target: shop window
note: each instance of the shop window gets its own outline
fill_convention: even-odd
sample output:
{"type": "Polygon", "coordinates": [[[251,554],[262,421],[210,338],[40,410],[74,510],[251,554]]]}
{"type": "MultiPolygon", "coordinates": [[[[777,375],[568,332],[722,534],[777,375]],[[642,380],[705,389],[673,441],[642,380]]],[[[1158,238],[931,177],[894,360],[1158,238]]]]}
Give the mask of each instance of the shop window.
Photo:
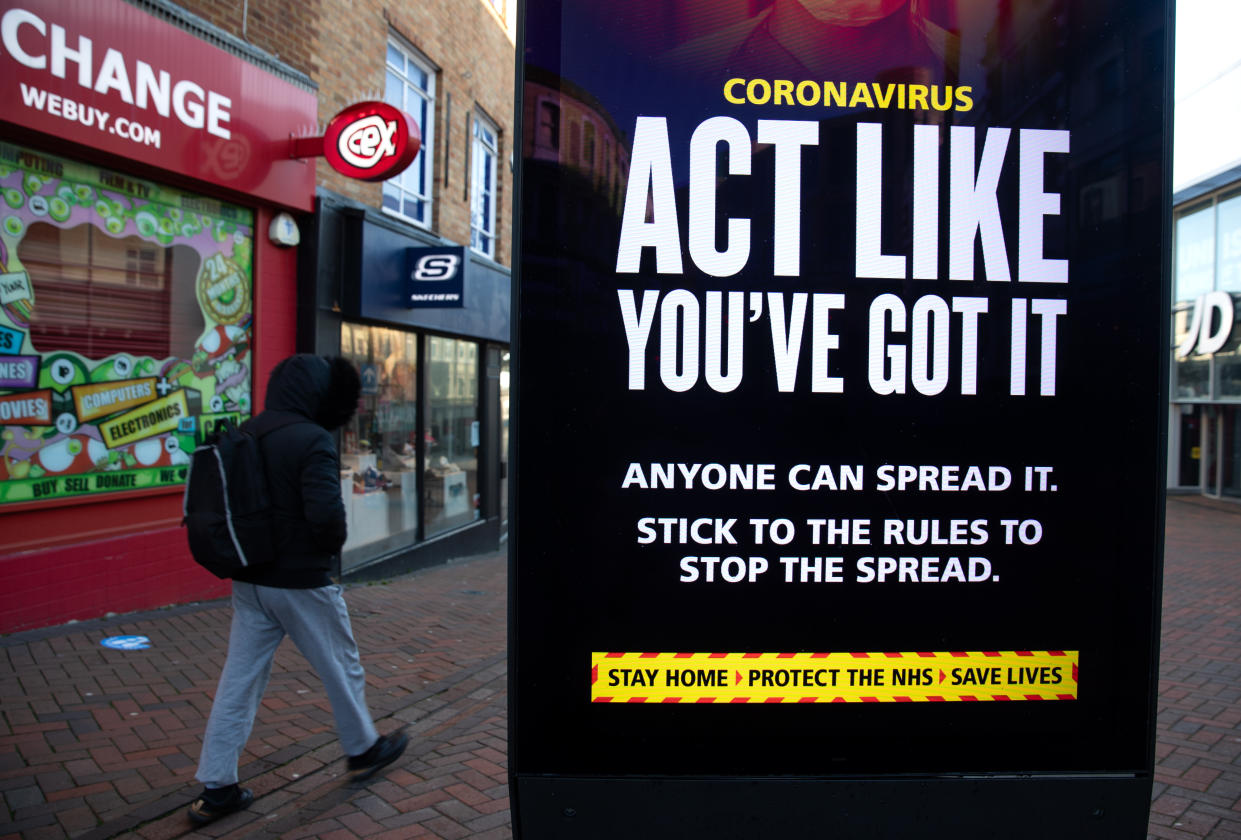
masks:
{"type": "Polygon", "coordinates": [[[424,495],[426,536],[430,536],[471,522],[481,516],[481,506],[478,494],[478,468],[480,448],[480,433],[478,405],[479,352],[477,343],[440,337],[429,337],[426,371],[427,431],[425,441],[427,446],[424,495]]]}
{"type": "Polygon", "coordinates": [[[559,104],[544,100],[539,102],[539,111],[537,129],[536,146],[554,151],[558,151],[560,147],[560,124],[561,110],[559,104]]]}
{"type": "Polygon", "coordinates": [[[596,169],[596,131],[594,123],[589,120],[583,120],[583,144],[582,163],[585,169],[592,172],[596,169]]]}
{"type": "Polygon", "coordinates": [[[1241,496],[1241,410],[1236,406],[1221,406],[1219,412],[1219,422],[1221,427],[1220,442],[1220,490],[1223,495],[1235,497],[1241,496]]]}
{"type": "Polygon", "coordinates": [[[1232,292],[1241,292],[1241,196],[1235,196],[1221,201],[1217,206],[1216,289],[1232,292]]]}
{"type": "Polygon", "coordinates": [[[1205,399],[1210,397],[1210,359],[1203,357],[1191,357],[1178,360],[1175,366],[1175,382],[1174,399],[1205,399]]]}
{"type": "Polygon", "coordinates": [[[569,123],[569,148],[570,162],[575,165],[580,165],[582,158],[581,140],[582,136],[582,127],[579,121],[571,119],[569,123]]]}
{"type": "Polygon", "coordinates": [[[510,439],[509,435],[510,417],[510,378],[511,374],[510,355],[509,350],[500,350],[499,388],[500,430],[500,474],[501,478],[500,491],[501,495],[500,499],[501,521],[506,524],[508,520],[508,471],[510,439]]]}
{"type": "Polygon", "coordinates": [[[1176,218],[1176,254],[1175,301],[1191,301],[1214,288],[1215,214],[1213,205],[1176,218]]]}
{"type": "Polygon", "coordinates": [[[341,335],[341,353],[358,367],[363,384],[357,414],[342,431],[341,450],[342,490],[346,506],[348,535],[342,558],[342,570],[351,568],[415,540],[418,524],[417,456],[419,444],[416,390],[418,367],[417,338],[415,333],[344,322],[341,335]]]}
{"type": "Polygon", "coordinates": [[[1235,348],[1230,351],[1215,354],[1214,358],[1217,379],[1215,397],[1222,399],[1235,400],[1241,398],[1241,348],[1235,348]]]}
{"type": "Polygon", "coordinates": [[[471,189],[471,248],[489,257],[495,257],[498,132],[494,125],[476,113],[473,122],[473,135],[471,189]]]}
{"type": "Polygon", "coordinates": [[[188,454],[221,419],[244,420],[251,412],[251,359],[253,215],[250,211],[74,161],[0,143],[0,214],[3,227],[0,252],[0,504],[158,488],[183,483],[188,454]]]}
{"type": "Polygon", "coordinates": [[[434,132],[435,71],[429,62],[404,44],[392,39],[387,46],[386,75],[384,101],[409,113],[417,124],[422,136],[421,150],[409,167],[396,177],[384,182],[382,205],[385,210],[424,227],[431,226],[434,132]]]}
{"type": "Polygon", "coordinates": [[[103,358],[120,352],[155,358],[191,358],[202,319],[195,299],[184,293],[174,304],[173,289],[191,289],[201,261],[194,249],[181,245],[164,248],[143,241],[137,236],[115,239],[88,225],[66,230],[44,222],[32,223],[18,247],[18,256],[30,277],[38,305],[31,314],[30,335],[36,348],[56,348],[91,358],[103,358]]]}

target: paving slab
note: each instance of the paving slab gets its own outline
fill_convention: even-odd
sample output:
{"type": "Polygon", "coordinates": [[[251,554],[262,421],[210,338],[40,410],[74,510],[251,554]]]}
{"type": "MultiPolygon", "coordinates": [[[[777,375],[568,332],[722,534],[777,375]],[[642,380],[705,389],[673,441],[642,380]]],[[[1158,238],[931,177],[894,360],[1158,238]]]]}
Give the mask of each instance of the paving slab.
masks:
{"type": "MultiPolygon", "coordinates": [[[[243,780],[258,795],[251,809],[194,832],[183,812],[198,788],[193,779],[205,721],[224,657],[230,614],[225,600],[35,630],[0,638],[0,840],[55,838],[164,840],[168,838],[383,838],[504,840],[512,837],[507,782],[506,554],[502,551],[458,561],[385,582],[348,587],[346,599],[368,677],[368,701],[382,733],[404,728],[412,737],[406,756],[364,787],[349,783],[328,704],[314,672],[288,641],[277,652],[272,677],[240,768],[243,780]],[[102,639],[122,635],[147,636],[150,648],[118,651],[101,646],[102,639]]],[[[1147,837],[1165,840],[1241,840],[1241,503],[1173,495],[1168,501],[1155,782],[1147,837]]]]}

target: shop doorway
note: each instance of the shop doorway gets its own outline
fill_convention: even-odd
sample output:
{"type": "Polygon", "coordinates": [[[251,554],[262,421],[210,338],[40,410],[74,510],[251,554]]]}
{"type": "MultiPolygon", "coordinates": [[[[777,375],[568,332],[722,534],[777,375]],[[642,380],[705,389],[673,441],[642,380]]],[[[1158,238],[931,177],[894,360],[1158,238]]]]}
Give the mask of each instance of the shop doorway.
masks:
{"type": "Polygon", "coordinates": [[[1241,497],[1241,449],[1237,446],[1241,437],[1241,413],[1237,406],[1225,405],[1208,407],[1202,410],[1201,459],[1202,480],[1200,484],[1203,494],[1216,498],[1231,497],[1236,498],[1241,497]]]}
{"type": "Polygon", "coordinates": [[[1202,410],[1199,406],[1180,405],[1177,414],[1179,418],[1179,450],[1178,473],[1174,484],[1184,487],[1196,487],[1201,485],[1202,441],[1202,410]]]}
{"type": "Polygon", "coordinates": [[[510,350],[502,350],[501,355],[501,365],[499,374],[500,392],[500,501],[501,533],[507,533],[508,516],[509,432],[510,404],[510,350]]]}

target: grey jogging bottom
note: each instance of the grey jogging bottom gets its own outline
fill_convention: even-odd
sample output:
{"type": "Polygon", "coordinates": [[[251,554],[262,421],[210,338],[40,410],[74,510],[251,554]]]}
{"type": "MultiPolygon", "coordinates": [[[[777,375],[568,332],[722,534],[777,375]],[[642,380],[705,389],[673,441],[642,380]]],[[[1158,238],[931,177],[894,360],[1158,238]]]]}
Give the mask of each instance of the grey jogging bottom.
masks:
{"type": "Polygon", "coordinates": [[[365,677],[339,584],[313,589],[281,589],[233,581],[233,613],[227,655],[204,736],[196,778],[208,788],[222,787],[238,782],[238,760],[250,734],[261,698],[269,681],[274,653],[287,634],[323,681],[334,715],[338,735],[346,755],[361,755],[379,738],[365,702],[365,677]]]}

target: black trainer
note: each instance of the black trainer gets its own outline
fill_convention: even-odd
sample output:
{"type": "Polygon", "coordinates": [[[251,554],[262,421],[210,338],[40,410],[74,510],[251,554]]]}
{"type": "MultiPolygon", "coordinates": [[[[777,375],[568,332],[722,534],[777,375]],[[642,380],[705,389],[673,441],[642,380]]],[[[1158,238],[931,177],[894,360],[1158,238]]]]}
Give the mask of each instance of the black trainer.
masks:
{"type": "Polygon", "coordinates": [[[393,762],[403,754],[408,743],[408,737],[404,732],[398,731],[389,735],[380,736],[377,740],[365,753],[348,758],[347,767],[353,781],[362,781],[370,778],[382,768],[393,762]]]}
{"type": "Polygon", "coordinates": [[[202,793],[188,808],[188,819],[197,826],[204,826],[225,816],[247,808],[254,800],[253,792],[235,784],[224,788],[214,789],[204,789],[202,793]]]}

